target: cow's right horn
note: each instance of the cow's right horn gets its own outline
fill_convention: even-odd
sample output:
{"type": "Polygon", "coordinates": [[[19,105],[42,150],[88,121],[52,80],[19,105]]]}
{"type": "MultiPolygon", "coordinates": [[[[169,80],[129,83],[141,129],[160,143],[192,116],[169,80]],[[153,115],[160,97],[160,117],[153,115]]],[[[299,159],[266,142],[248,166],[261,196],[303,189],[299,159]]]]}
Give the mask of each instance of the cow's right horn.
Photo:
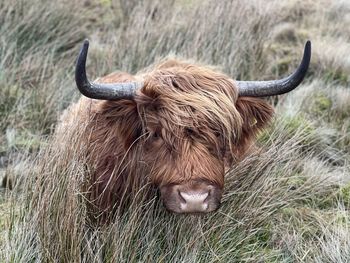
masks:
{"type": "Polygon", "coordinates": [[[93,99],[106,100],[117,100],[125,98],[132,98],[135,94],[138,89],[143,85],[137,82],[117,83],[92,83],[87,79],[86,72],[86,61],[88,50],[89,45],[89,41],[85,40],[81,49],[79,55],[77,59],[75,73],[75,78],[76,84],[80,92],[85,96],[93,99]]]}

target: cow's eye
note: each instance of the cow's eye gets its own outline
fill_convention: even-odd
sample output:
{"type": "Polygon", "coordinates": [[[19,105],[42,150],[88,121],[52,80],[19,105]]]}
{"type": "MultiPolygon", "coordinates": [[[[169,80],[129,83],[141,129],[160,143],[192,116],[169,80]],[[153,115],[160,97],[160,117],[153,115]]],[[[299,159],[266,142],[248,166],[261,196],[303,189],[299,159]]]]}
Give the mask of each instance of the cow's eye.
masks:
{"type": "Polygon", "coordinates": [[[214,133],[216,137],[220,137],[221,136],[221,132],[217,131],[214,132],[214,133]]]}
{"type": "Polygon", "coordinates": [[[186,128],[186,133],[191,136],[195,136],[196,135],[194,130],[190,128],[186,128]]]}
{"type": "Polygon", "coordinates": [[[157,131],[153,132],[152,137],[152,138],[156,139],[160,137],[159,133],[157,131]]]}

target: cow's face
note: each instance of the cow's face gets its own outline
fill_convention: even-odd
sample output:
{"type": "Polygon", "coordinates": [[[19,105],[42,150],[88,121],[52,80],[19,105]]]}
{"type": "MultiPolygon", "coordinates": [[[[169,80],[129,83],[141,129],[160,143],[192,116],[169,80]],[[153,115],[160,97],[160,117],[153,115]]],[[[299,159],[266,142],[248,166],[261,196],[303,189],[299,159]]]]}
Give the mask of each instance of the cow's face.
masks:
{"type": "Polygon", "coordinates": [[[224,160],[225,142],[221,137],[222,132],[206,127],[196,127],[192,124],[178,124],[173,122],[168,114],[173,114],[166,111],[160,111],[152,112],[151,116],[145,117],[146,123],[147,137],[144,149],[144,157],[146,162],[150,168],[151,181],[159,187],[164,204],[169,210],[180,213],[189,212],[207,212],[215,210],[219,206],[224,180],[224,160]]]}
{"type": "Polygon", "coordinates": [[[214,211],[219,207],[224,183],[225,169],[242,156],[251,142],[252,135],[271,117],[272,111],[270,107],[259,99],[242,100],[237,98],[237,92],[232,80],[223,75],[201,67],[190,66],[161,69],[153,73],[137,98],[138,110],[144,132],[144,161],[149,168],[151,181],[159,188],[163,202],[168,210],[179,213],[198,213],[214,211]]]}

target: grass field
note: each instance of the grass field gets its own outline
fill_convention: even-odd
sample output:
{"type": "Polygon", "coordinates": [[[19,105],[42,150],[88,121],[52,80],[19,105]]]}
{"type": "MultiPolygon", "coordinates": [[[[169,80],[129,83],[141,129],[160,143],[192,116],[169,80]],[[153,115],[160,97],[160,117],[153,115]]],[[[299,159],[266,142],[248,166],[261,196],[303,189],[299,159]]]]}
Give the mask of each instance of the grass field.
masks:
{"type": "Polygon", "coordinates": [[[34,0],[3,0],[0,4],[0,180],[0,262],[350,262],[350,1],[340,0],[280,0],[276,1],[250,0],[246,1],[180,0],[129,1],[125,0],[62,0],[56,1],[34,0]],[[232,77],[244,80],[282,78],[296,67],[301,57],[304,44],[309,38],[312,42],[312,60],[307,78],[299,88],[289,94],[270,99],[277,112],[271,126],[259,135],[258,141],[261,150],[232,168],[226,177],[223,205],[217,212],[202,216],[180,216],[167,213],[156,198],[134,203],[111,224],[96,229],[88,228],[83,194],[80,187],[86,176],[84,166],[73,135],[77,131],[72,129],[65,139],[72,147],[66,148],[56,147],[51,138],[62,111],[79,98],[74,81],[74,64],[77,53],[84,38],[89,38],[91,43],[87,70],[92,79],[118,69],[133,73],[167,56],[176,56],[218,67],[232,77]]]}

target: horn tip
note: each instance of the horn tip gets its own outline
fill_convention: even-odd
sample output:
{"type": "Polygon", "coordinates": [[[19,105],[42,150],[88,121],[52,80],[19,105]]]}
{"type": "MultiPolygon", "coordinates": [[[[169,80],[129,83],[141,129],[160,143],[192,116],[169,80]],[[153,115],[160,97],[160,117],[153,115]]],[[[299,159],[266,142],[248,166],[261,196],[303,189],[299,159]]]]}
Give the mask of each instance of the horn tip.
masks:
{"type": "Polygon", "coordinates": [[[78,57],[78,61],[85,58],[86,59],[87,54],[89,47],[89,40],[87,39],[86,38],[83,42],[83,44],[80,50],[79,56],[78,57]]]}
{"type": "Polygon", "coordinates": [[[311,59],[311,41],[309,40],[308,39],[305,45],[304,52],[303,60],[302,64],[306,63],[306,69],[305,69],[306,71],[308,67],[311,59]]]}
{"type": "Polygon", "coordinates": [[[305,50],[310,50],[311,52],[311,41],[309,40],[307,40],[305,46],[305,50]]]}
{"type": "Polygon", "coordinates": [[[87,39],[86,38],[83,42],[83,45],[85,48],[89,47],[89,40],[87,39]]]}

